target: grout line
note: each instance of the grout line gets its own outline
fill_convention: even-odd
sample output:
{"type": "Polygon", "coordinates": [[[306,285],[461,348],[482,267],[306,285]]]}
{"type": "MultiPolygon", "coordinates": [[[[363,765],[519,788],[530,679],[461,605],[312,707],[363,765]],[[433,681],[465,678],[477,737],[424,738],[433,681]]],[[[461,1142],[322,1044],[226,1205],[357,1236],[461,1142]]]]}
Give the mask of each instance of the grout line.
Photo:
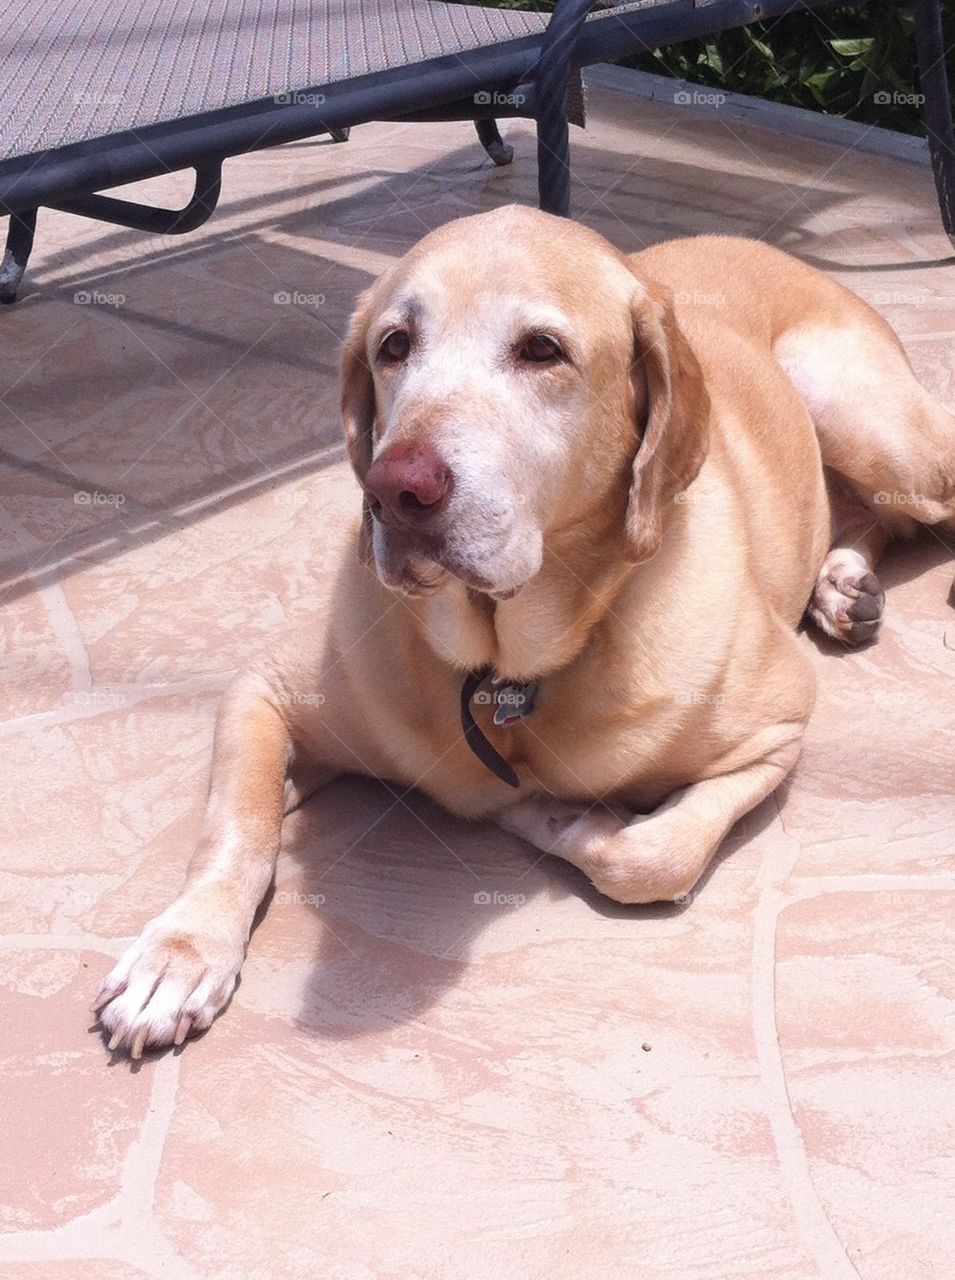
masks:
{"type": "Polygon", "coordinates": [[[890,891],[948,893],[955,892],[955,873],[929,873],[924,874],[912,873],[862,873],[852,876],[836,875],[831,877],[817,876],[798,878],[788,892],[780,910],[784,910],[790,905],[828,894],[851,892],[873,893],[890,891]]]}
{"type": "MultiPolygon", "coordinates": [[[[792,1108],[778,1034],[775,994],[777,921],[787,902],[784,886],[794,870],[801,850],[797,842],[789,837],[789,855],[784,864],[774,858],[764,858],[758,878],[759,895],[754,917],[752,972],[752,1007],[753,1031],[764,1096],[764,1108],[773,1135],[781,1172],[790,1198],[799,1236],[824,1280],[861,1280],[837,1235],[814,1186],[807,1151],[792,1108]]],[[[774,806],[779,814],[779,802],[774,793],[774,806]]]]}
{"type": "Polygon", "coordinates": [[[111,957],[119,957],[125,948],[135,941],[136,934],[125,937],[107,938],[92,934],[45,934],[0,934],[0,951],[61,950],[95,951],[111,957]]]}
{"type": "Polygon", "coordinates": [[[93,685],[90,655],[79,624],[71,609],[64,588],[57,574],[51,580],[38,589],[38,593],[49,620],[51,629],[59,642],[62,651],[67,657],[71,673],[71,691],[75,693],[90,691],[93,685]]]}
{"type": "Polygon", "coordinates": [[[89,693],[89,705],[73,705],[45,712],[39,712],[19,717],[0,723],[0,740],[26,729],[39,729],[86,720],[122,709],[128,710],[156,699],[195,696],[211,693],[222,693],[236,673],[231,670],[199,675],[163,684],[132,685],[104,684],[78,691],[89,693]]]}

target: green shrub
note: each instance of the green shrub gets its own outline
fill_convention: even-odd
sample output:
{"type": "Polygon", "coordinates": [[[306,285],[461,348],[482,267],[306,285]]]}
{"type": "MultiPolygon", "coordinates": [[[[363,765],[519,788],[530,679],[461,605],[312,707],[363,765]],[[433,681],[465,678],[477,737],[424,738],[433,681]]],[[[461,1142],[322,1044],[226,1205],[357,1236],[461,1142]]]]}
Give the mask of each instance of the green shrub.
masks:
{"type": "MultiPolygon", "coordinates": [[[[912,7],[889,0],[872,0],[866,5],[851,5],[818,13],[796,12],[772,21],[730,31],[711,39],[690,41],[624,60],[624,65],[655,72],[894,129],[923,134],[915,60],[912,7]]],[[[494,7],[548,11],[554,7],[548,0],[478,0],[494,7]]],[[[942,0],[949,38],[955,41],[955,0],[942,0]]],[[[949,73],[955,75],[955,56],[949,52],[949,73]]]]}

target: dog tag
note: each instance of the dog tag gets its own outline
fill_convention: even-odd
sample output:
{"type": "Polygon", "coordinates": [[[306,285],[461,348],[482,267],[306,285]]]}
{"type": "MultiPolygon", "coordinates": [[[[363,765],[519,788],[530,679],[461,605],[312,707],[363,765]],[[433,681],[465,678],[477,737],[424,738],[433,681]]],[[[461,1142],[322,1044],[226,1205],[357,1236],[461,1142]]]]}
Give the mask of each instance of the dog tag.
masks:
{"type": "Polygon", "coordinates": [[[498,684],[495,682],[494,695],[495,707],[493,722],[498,727],[510,727],[518,723],[533,712],[538,686],[535,682],[498,684]]]}

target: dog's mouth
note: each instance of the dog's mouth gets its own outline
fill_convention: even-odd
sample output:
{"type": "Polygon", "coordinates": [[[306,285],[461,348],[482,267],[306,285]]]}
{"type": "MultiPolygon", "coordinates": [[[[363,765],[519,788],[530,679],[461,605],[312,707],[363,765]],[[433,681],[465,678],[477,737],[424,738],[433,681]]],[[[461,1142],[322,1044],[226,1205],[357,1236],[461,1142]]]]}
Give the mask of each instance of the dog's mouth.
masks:
{"type": "Polygon", "coordinates": [[[524,584],[500,584],[478,571],[475,566],[459,553],[447,537],[390,529],[377,525],[379,533],[375,540],[375,558],[379,576],[384,584],[407,595],[420,596],[434,594],[445,585],[448,577],[455,578],[471,590],[485,594],[496,600],[512,599],[524,584]]]}

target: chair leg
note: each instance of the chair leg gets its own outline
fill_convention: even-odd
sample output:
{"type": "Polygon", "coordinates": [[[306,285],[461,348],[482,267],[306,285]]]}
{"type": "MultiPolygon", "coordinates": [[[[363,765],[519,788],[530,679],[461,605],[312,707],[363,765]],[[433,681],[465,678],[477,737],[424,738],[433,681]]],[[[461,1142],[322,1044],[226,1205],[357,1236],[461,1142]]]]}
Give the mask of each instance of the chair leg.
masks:
{"type": "Polygon", "coordinates": [[[37,213],[38,209],[34,208],[10,215],[5,251],[0,268],[0,304],[12,304],[16,300],[18,289],[25,271],[33,245],[37,213]]]}
{"type": "Polygon", "coordinates": [[[533,96],[534,111],[537,121],[539,179],[539,203],[543,211],[562,216],[569,216],[571,187],[568,112],[568,79],[578,38],[595,0],[559,0],[549,21],[535,76],[533,96]]]}
{"type": "Polygon", "coordinates": [[[945,58],[946,54],[940,0],[915,0],[914,9],[916,47],[921,89],[924,96],[923,118],[926,126],[941,218],[950,240],[955,244],[955,132],[953,128],[950,92],[945,58]]]}
{"type": "Polygon", "coordinates": [[[513,147],[502,139],[495,119],[487,117],[476,119],[474,123],[480,142],[496,166],[506,166],[512,162],[514,153],[513,147]]]}
{"type": "Polygon", "coordinates": [[[566,94],[563,99],[549,105],[549,109],[538,118],[538,172],[539,206],[542,211],[564,217],[569,217],[571,184],[570,163],[569,128],[566,116],[566,94]]]}

